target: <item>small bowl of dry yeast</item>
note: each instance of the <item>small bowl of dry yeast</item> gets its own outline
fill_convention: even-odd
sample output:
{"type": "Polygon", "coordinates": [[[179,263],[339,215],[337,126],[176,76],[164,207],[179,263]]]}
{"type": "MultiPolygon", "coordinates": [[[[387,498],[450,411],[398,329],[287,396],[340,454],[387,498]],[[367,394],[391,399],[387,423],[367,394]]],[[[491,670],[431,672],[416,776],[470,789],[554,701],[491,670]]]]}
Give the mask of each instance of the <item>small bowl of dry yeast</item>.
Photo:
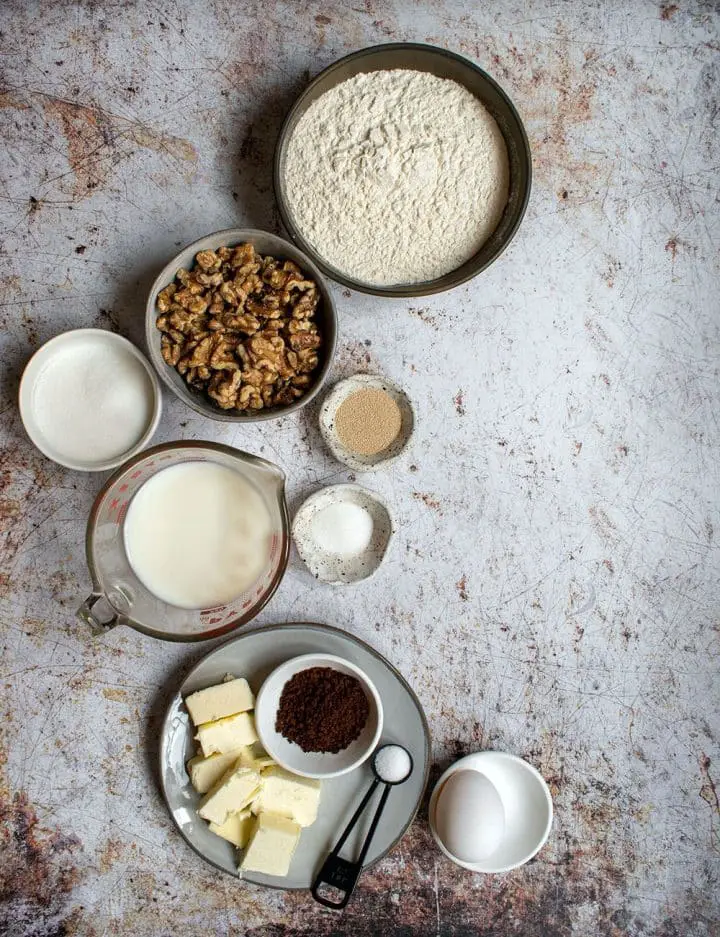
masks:
{"type": "Polygon", "coordinates": [[[412,438],[415,422],[414,408],[407,394],[396,384],[378,375],[357,374],[337,383],[324,400],[319,413],[319,424],[322,437],[334,456],[356,472],[373,471],[387,466],[396,460],[407,450],[412,438]]]}

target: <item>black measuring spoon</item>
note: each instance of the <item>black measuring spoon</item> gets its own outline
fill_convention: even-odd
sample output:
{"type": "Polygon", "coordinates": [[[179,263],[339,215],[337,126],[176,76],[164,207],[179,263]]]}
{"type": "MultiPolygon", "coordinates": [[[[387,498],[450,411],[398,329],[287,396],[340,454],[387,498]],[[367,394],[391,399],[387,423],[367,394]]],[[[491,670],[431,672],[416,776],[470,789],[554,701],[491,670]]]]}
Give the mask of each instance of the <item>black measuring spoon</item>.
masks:
{"type": "Polygon", "coordinates": [[[379,747],[374,754],[372,761],[372,768],[375,778],[333,849],[325,860],[319,873],[312,884],[311,893],[315,900],[327,907],[340,910],[347,905],[362,870],[364,861],[392,787],[401,784],[409,778],[413,769],[413,760],[409,752],[402,746],[394,744],[386,744],[379,747]],[[379,804],[358,857],[354,862],[341,858],[339,854],[348,837],[360,818],[380,783],[385,785],[379,804]],[[326,884],[343,893],[338,901],[334,901],[320,894],[320,887],[326,884]],[[397,759],[393,765],[393,758],[397,759]]]}

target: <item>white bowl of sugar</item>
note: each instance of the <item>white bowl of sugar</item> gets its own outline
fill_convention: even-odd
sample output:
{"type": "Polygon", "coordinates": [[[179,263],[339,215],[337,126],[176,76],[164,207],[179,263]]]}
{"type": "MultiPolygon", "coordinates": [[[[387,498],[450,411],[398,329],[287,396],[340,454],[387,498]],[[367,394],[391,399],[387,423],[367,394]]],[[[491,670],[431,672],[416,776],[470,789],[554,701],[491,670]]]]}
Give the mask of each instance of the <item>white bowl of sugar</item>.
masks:
{"type": "Polygon", "coordinates": [[[158,380],[148,362],[135,346],[120,335],[99,329],[79,329],[60,334],[43,345],[28,362],[20,384],[19,405],[22,421],[31,440],[42,453],[60,465],[79,471],[103,471],[115,468],[147,445],[156,430],[161,415],[161,394],[158,380]]]}

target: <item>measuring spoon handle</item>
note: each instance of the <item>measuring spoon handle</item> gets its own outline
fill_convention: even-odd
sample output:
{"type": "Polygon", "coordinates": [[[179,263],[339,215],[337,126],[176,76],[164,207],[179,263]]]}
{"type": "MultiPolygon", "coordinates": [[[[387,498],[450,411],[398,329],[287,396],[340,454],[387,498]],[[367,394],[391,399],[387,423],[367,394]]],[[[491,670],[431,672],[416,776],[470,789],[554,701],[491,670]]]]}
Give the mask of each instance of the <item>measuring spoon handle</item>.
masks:
{"type": "Polygon", "coordinates": [[[364,861],[370,846],[390,791],[390,786],[386,785],[358,857],[354,862],[341,858],[338,853],[366,807],[379,782],[376,778],[333,849],[326,859],[311,888],[311,893],[315,900],[327,907],[340,910],[347,905],[363,867],[364,861]],[[333,901],[320,894],[320,887],[324,884],[329,885],[343,893],[338,901],[333,901]]]}

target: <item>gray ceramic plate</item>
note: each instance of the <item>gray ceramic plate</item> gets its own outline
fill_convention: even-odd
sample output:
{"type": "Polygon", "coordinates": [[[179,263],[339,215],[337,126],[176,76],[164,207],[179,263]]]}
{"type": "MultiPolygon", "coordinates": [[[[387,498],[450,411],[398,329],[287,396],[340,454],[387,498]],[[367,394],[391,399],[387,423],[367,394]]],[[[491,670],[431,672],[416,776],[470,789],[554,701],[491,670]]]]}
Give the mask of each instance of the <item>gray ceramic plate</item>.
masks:
{"type": "MultiPolygon", "coordinates": [[[[183,837],[196,852],[220,870],[237,875],[237,853],[233,846],[210,832],[205,822],[195,813],[199,797],[191,786],[185,770],[185,761],[194,754],[193,731],[181,699],[191,692],[221,681],[227,672],[246,677],[255,693],[269,673],[286,660],[302,654],[322,652],[338,655],[361,667],[374,683],[383,701],[386,715],[381,742],[400,742],[411,752],[415,768],[409,780],[391,792],[364,867],[374,864],[400,841],[415,816],[427,783],[430,761],[430,735],[422,707],[406,681],[392,665],[363,641],[331,627],[310,622],[258,627],[222,645],[200,661],[184,681],[170,705],[163,726],[160,750],[160,771],[163,793],[171,814],[183,837]]],[[[313,826],[304,829],[287,878],[248,873],[245,880],[272,888],[307,889],[373,778],[368,762],[348,774],[323,782],[319,815],[313,826]]],[[[360,823],[342,853],[352,859],[367,828],[360,823]]],[[[366,819],[368,825],[374,811],[369,810],[366,819]]]]}

